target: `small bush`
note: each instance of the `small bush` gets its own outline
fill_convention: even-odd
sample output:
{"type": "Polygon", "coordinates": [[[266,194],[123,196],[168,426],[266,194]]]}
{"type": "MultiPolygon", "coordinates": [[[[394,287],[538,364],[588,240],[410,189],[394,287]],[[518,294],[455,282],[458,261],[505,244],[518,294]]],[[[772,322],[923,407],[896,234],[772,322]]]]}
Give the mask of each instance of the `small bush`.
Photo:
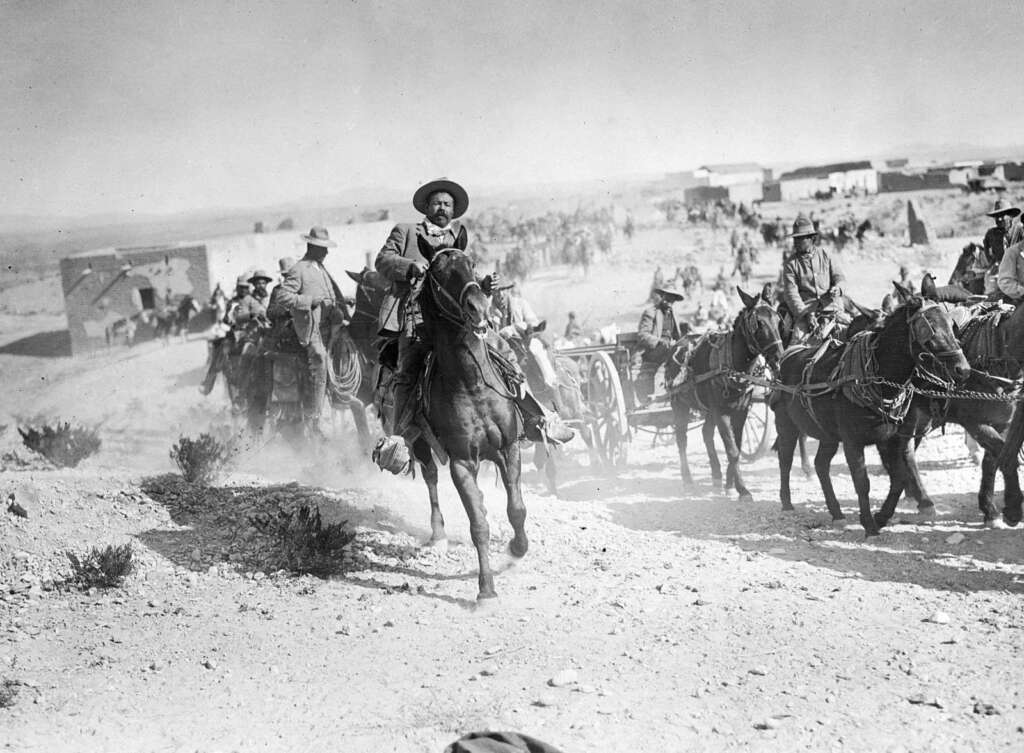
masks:
{"type": "Polygon", "coordinates": [[[119,587],[127,576],[134,570],[133,551],[130,543],[118,546],[108,545],[101,549],[95,546],[83,558],[70,551],[65,553],[72,567],[73,572],[71,577],[65,581],[66,584],[86,590],[91,587],[102,588],[119,587]]]}
{"type": "Polygon", "coordinates": [[[58,421],[55,425],[45,424],[40,427],[28,426],[18,430],[26,447],[41,454],[57,466],[64,467],[75,467],[83,460],[99,450],[101,442],[95,429],[78,426],[72,427],[69,422],[62,423],[58,421]]]}
{"type": "Polygon", "coordinates": [[[211,483],[221,471],[231,456],[230,446],[207,433],[202,433],[197,440],[182,436],[171,449],[170,458],[174,460],[186,481],[205,485],[211,483]]]}
{"type": "Polygon", "coordinates": [[[0,684],[0,708],[10,708],[15,704],[20,688],[20,684],[17,680],[4,679],[0,684]]]}
{"type": "Polygon", "coordinates": [[[297,573],[326,577],[342,570],[343,548],[355,540],[355,533],[345,529],[346,521],[323,526],[318,507],[301,506],[297,511],[282,511],[279,515],[276,532],[281,552],[281,568],[297,573]]]}

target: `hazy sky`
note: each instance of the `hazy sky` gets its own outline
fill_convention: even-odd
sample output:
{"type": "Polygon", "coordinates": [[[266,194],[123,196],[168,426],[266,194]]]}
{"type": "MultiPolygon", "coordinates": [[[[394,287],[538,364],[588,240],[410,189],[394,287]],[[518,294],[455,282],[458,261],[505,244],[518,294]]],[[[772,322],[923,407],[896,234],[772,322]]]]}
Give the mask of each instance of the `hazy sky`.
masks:
{"type": "Polygon", "coordinates": [[[1024,30],[1024,2],[853,2],[658,2],[602,0],[372,2],[82,1],[0,0],[0,134],[3,138],[1,213],[167,212],[190,208],[259,205],[370,185],[413,189],[422,180],[445,174],[473,187],[688,169],[706,162],[756,160],[767,162],[862,157],[907,144],[973,143],[991,145],[1023,142],[1018,124],[1024,81],[1018,51],[1024,30]]]}

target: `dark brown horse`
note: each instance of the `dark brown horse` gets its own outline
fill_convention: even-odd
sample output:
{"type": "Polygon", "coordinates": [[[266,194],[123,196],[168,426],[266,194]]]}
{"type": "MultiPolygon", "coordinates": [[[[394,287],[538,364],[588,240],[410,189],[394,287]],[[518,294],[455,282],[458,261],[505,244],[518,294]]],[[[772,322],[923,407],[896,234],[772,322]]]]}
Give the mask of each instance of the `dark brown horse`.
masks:
{"type": "MultiPolygon", "coordinates": [[[[996,395],[1011,393],[1024,375],[1024,306],[1018,306],[1012,313],[997,307],[986,305],[981,307],[958,306],[950,310],[956,335],[972,368],[971,376],[963,386],[965,390],[996,395]]],[[[931,414],[938,417],[939,423],[950,422],[960,425],[985,451],[981,465],[982,474],[978,494],[979,506],[986,526],[999,526],[1000,517],[993,498],[997,461],[1004,447],[1004,437],[1013,417],[1016,401],[957,398],[948,400],[937,400],[931,414]]],[[[1004,502],[1003,521],[1013,525],[1021,521],[1022,496],[1016,467],[1004,468],[1004,502]]],[[[937,287],[929,274],[922,282],[922,296],[940,300],[948,297],[947,291],[952,292],[954,301],[964,300],[956,286],[937,287]]]]}
{"type": "Polygon", "coordinates": [[[682,478],[685,486],[692,486],[693,482],[687,459],[687,431],[692,411],[698,411],[705,415],[702,433],[711,468],[712,479],[716,486],[722,484],[722,473],[714,442],[714,432],[717,427],[727,455],[726,487],[734,486],[742,502],[752,502],[752,496],[742,480],[739,464],[742,433],[751,401],[751,384],[727,372],[749,372],[762,355],[774,369],[782,353],[778,313],[769,301],[770,290],[766,288],[756,297],[737,289],[744,304],[729,332],[709,334],[697,342],[687,360],[689,373],[682,383],[671,388],[671,402],[682,478]]]}
{"type": "Polygon", "coordinates": [[[915,379],[963,382],[971,371],[944,309],[905,292],[906,302],[892,313],[878,329],[865,331],[838,347],[808,347],[788,350],[777,375],[782,385],[774,397],[780,472],[780,494],[783,510],[792,510],[789,476],[795,447],[801,431],[820,440],[814,463],[828,509],[834,521],[844,520],[829,476],[831,462],[841,442],[858,496],[860,520],[867,535],[875,535],[891,516],[905,486],[924,508],[934,506],[921,486],[912,441],[929,419],[927,399],[915,396],[912,387],[915,379]],[[877,518],[872,516],[869,495],[870,485],[864,458],[864,447],[875,444],[890,478],[890,492],[877,518]]]}
{"type": "MultiPolygon", "coordinates": [[[[489,301],[477,281],[470,257],[460,249],[443,249],[433,256],[418,298],[428,336],[433,345],[433,360],[427,388],[425,419],[449,459],[452,478],[468,516],[472,541],[477,551],[479,566],[479,601],[496,598],[489,556],[490,533],[482,494],[477,479],[481,461],[488,460],[496,465],[506,491],[508,517],[514,532],[508,551],[516,558],[524,556],[529,548],[525,528],[526,511],[520,488],[521,459],[518,442],[522,424],[507,386],[488,356],[485,339],[489,301]]],[[[431,504],[432,541],[446,538],[437,495],[437,465],[428,443],[422,436],[414,442],[413,451],[422,468],[431,504]]]]}

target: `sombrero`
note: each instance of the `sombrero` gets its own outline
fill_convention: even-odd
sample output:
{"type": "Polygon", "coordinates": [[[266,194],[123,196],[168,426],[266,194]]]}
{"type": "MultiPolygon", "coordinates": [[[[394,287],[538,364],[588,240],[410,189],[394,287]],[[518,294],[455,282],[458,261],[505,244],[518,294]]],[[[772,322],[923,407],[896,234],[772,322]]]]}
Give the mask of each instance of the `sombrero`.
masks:
{"type": "Polygon", "coordinates": [[[249,283],[250,276],[246,274],[242,274],[237,277],[236,282],[236,287],[250,287],[250,281],[249,283]]]}
{"type": "Polygon", "coordinates": [[[263,269],[256,269],[251,275],[248,279],[248,282],[252,283],[259,279],[263,279],[269,282],[273,282],[274,278],[263,269]]]}
{"type": "Polygon", "coordinates": [[[996,200],[993,211],[986,213],[989,217],[997,217],[1004,214],[1009,214],[1012,216],[1017,216],[1021,214],[1021,209],[1012,205],[1006,200],[1001,198],[996,200]]]}
{"type": "Polygon", "coordinates": [[[308,244],[328,248],[336,247],[336,243],[329,239],[329,235],[327,229],[321,226],[313,226],[307,234],[300,236],[308,244]]]}
{"type": "Polygon", "coordinates": [[[809,237],[818,235],[818,233],[814,228],[813,223],[807,218],[803,216],[798,216],[794,222],[792,232],[790,238],[809,237]]]}
{"type": "Polygon", "coordinates": [[[412,202],[415,209],[423,214],[427,214],[427,201],[432,194],[441,191],[447,193],[452,196],[454,205],[452,219],[460,217],[467,211],[469,202],[468,194],[462,186],[444,177],[427,183],[418,188],[414,194],[412,202]]]}

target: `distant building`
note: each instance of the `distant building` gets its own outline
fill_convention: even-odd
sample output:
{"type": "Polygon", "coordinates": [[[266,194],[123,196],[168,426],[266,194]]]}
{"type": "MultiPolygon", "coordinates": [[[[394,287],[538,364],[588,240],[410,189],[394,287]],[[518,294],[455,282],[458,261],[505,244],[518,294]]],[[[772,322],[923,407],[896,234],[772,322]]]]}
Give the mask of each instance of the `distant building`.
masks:
{"type": "Polygon", "coordinates": [[[742,203],[748,205],[763,199],[763,186],[766,176],[770,178],[771,172],[755,163],[730,163],[702,166],[693,172],[694,179],[703,186],[727,189],[728,199],[734,203],[742,203]]]}
{"type": "Polygon", "coordinates": [[[777,190],[773,188],[772,195],[787,201],[810,198],[823,194],[847,195],[853,193],[878,193],[878,172],[869,160],[816,166],[803,167],[783,174],[779,177],[777,190]]]}
{"type": "MultiPolygon", "coordinates": [[[[153,327],[146,323],[148,313],[175,306],[187,295],[206,305],[217,283],[230,297],[238,275],[262,268],[276,274],[280,257],[300,258],[306,248],[297,231],[239,235],[148,247],[107,248],[76,253],[61,260],[60,265],[66,312],[73,353],[79,354],[107,346],[107,331],[118,321],[131,319],[137,322],[137,341],[152,337],[153,327]]],[[[345,293],[354,292],[346,270],[358,271],[380,249],[391,227],[389,221],[328,227],[330,235],[339,245],[328,253],[325,265],[345,293]]],[[[199,326],[210,326],[212,320],[199,318],[199,326]]]]}

